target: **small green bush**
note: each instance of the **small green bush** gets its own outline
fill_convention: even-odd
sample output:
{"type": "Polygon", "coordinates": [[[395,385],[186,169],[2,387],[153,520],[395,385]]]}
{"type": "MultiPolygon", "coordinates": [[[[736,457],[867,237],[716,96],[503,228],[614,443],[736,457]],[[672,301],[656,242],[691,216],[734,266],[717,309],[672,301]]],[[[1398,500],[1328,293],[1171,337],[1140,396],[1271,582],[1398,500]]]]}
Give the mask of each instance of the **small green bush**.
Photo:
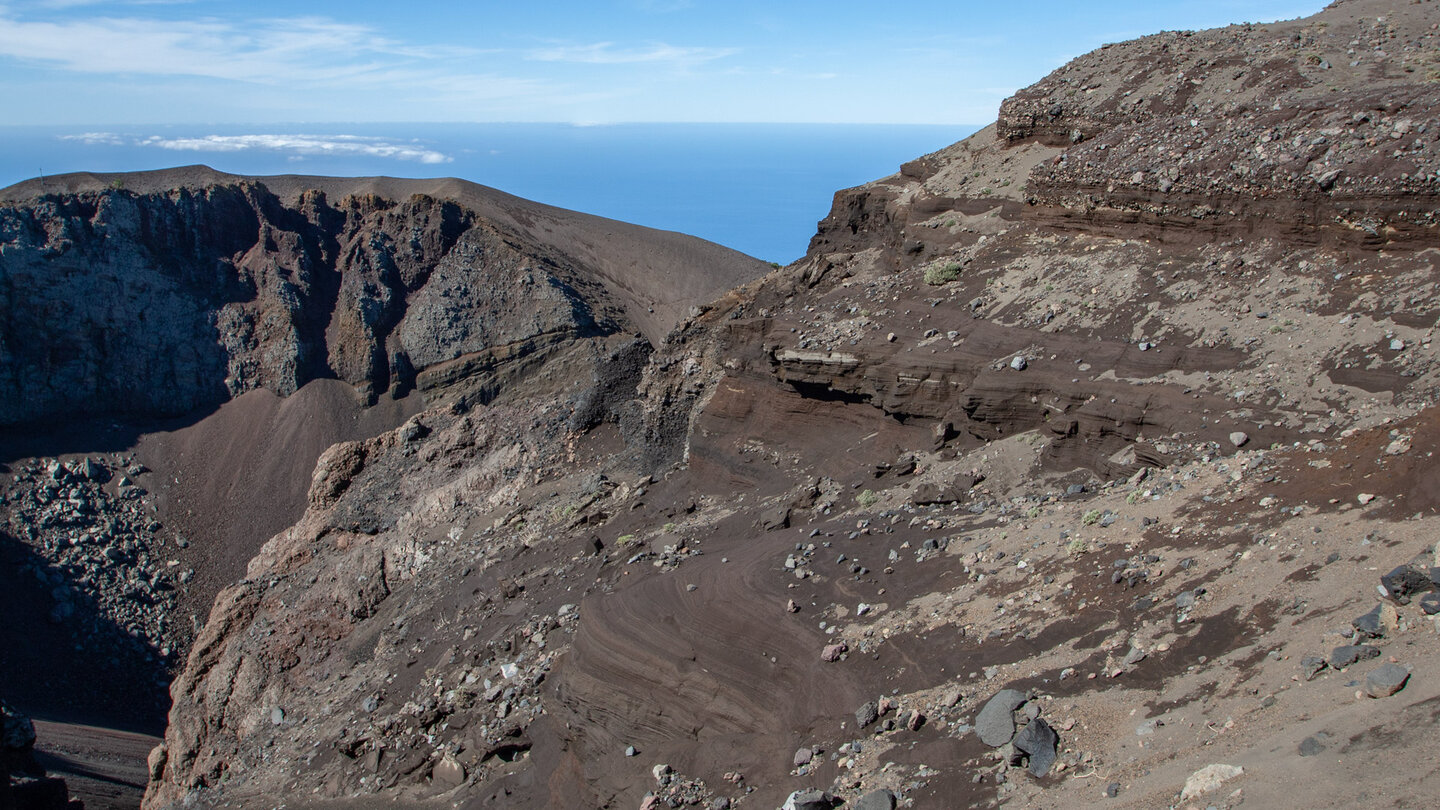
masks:
{"type": "Polygon", "coordinates": [[[952,282],[959,278],[962,267],[961,263],[953,261],[939,263],[935,263],[926,267],[923,275],[925,283],[936,286],[952,282]]]}
{"type": "Polygon", "coordinates": [[[856,496],[856,500],[859,505],[864,508],[870,508],[880,501],[880,496],[871,490],[865,489],[856,496]]]}
{"type": "Polygon", "coordinates": [[[1093,525],[1098,522],[1102,514],[1100,510],[1096,509],[1092,509],[1084,513],[1082,517],[1082,523],[1086,525],[1093,525]]]}

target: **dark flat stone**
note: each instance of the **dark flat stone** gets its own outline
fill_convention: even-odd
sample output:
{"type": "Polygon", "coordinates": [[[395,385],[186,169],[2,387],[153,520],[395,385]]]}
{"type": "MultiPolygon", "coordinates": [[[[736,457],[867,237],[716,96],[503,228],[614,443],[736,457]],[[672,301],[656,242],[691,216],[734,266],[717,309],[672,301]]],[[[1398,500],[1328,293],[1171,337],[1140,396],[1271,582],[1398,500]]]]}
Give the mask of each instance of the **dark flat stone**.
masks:
{"type": "Polygon", "coordinates": [[[1306,656],[1302,660],[1300,665],[1302,676],[1306,681],[1312,680],[1321,672],[1328,667],[1328,663],[1324,658],[1317,656],[1306,656]]]}
{"type": "Polygon", "coordinates": [[[1033,776],[1042,777],[1048,773],[1056,758],[1056,748],[1058,744],[1058,735],[1045,720],[1037,718],[1025,726],[1014,738],[1013,744],[1016,749],[1027,754],[1029,758],[1028,769],[1033,776]]]}
{"type": "Polygon", "coordinates": [[[897,799],[894,793],[885,789],[879,789],[870,792],[859,798],[853,806],[853,810],[895,810],[897,803],[897,799]]]}
{"type": "Polygon", "coordinates": [[[1011,689],[1005,689],[995,694],[985,705],[977,716],[975,724],[976,731],[982,742],[991,747],[998,747],[1010,742],[1015,733],[1013,711],[1028,699],[1024,693],[1011,689]]]}
{"type": "Polygon", "coordinates": [[[1351,625],[1362,637],[1373,638],[1384,637],[1384,627],[1381,617],[1381,606],[1377,605],[1372,610],[1352,620],[1351,625]]]}
{"type": "Polygon", "coordinates": [[[1380,656],[1380,649],[1370,645],[1348,645],[1335,648],[1332,652],[1329,661],[1331,668],[1342,669],[1358,662],[1380,656]]]}

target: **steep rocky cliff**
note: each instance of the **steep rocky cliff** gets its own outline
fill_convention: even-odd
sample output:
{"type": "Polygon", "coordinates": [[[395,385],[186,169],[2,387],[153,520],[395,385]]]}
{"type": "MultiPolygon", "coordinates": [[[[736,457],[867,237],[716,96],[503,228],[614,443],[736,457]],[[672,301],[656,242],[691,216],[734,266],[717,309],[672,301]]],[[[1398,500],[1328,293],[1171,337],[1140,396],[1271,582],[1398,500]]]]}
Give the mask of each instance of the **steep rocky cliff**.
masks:
{"type": "Polygon", "coordinates": [[[658,342],[679,313],[760,272],[764,265],[718,246],[541,206],[456,180],[405,184],[296,178],[245,179],[194,168],[114,179],[77,175],[30,182],[2,192],[13,203],[0,209],[0,324],[0,425],[97,414],[144,416],[186,414],[258,388],[286,396],[315,379],[340,379],[369,397],[462,387],[452,395],[487,402],[512,379],[587,341],[636,335],[658,342]]]}
{"type": "Polygon", "coordinates": [[[0,192],[0,450],[6,473],[0,493],[0,562],[7,619],[0,631],[7,654],[0,687],[36,715],[158,733],[168,704],[162,693],[221,587],[233,582],[268,537],[302,517],[311,470],[327,445],[389,432],[426,406],[467,410],[512,397],[554,402],[577,429],[616,424],[653,346],[689,309],[770,268],[757,260],[700,240],[555,209],[459,181],[228,176],[199,168],[110,176],[73,175],[25,183],[0,192]]]}

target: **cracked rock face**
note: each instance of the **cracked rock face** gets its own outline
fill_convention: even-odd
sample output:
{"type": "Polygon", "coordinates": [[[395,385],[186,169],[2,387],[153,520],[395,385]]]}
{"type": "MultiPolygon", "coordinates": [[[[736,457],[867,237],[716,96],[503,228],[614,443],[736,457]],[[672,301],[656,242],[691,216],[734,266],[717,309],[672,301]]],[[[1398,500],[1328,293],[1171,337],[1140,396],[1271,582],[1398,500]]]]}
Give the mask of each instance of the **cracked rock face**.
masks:
{"type": "Polygon", "coordinates": [[[496,395],[514,368],[539,365],[578,341],[630,330],[657,341],[669,328],[652,313],[697,303],[765,269],[760,263],[714,245],[514,201],[475,187],[463,187],[457,201],[400,189],[394,197],[349,188],[302,188],[283,197],[261,181],[209,173],[192,184],[166,189],[164,173],[137,176],[142,193],[115,188],[28,196],[24,184],[8,190],[12,202],[0,208],[0,380],[0,425],[99,414],[146,416],[186,414],[260,387],[285,396],[314,379],[335,378],[351,384],[369,397],[467,385],[458,395],[483,402],[496,395]],[[655,284],[643,312],[624,288],[650,276],[682,280],[655,284]],[[604,252],[610,225],[635,241],[631,247],[604,252]]]}

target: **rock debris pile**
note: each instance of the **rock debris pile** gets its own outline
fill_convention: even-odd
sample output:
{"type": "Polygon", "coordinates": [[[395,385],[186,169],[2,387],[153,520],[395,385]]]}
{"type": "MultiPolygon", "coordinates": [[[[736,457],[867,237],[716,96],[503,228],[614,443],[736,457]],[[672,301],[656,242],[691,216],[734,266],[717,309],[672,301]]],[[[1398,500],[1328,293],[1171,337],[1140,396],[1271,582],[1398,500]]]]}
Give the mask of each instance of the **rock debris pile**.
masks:
{"type": "Polygon", "coordinates": [[[194,571],[166,554],[185,539],[170,537],[158,519],[149,491],[137,481],[149,471],[125,457],[106,459],[85,457],[64,463],[54,458],[34,460],[16,471],[3,506],[4,532],[26,543],[35,555],[17,572],[46,586],[52,599],[50,622],[73,633],[79,643],[93,646],[99,656],[118,643],[166,661],[191,630],[171,626],[176,594],[193,577],[194,571]]]}

